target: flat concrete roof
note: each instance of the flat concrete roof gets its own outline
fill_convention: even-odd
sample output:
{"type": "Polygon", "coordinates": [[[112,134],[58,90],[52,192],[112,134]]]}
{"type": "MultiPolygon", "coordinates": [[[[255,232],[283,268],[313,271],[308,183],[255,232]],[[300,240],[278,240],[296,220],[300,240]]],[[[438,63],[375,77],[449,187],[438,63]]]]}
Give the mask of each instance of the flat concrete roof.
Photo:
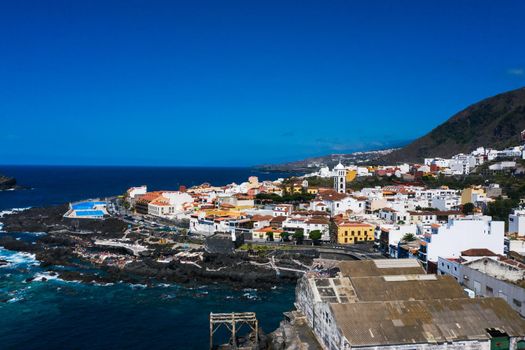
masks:
{"type": "Polygon", "coordinates": [[[361,302],[371,301],[416,300],[422,300],[467,298],[462,288],[453,277],[449,276],[421,275],[411,275],[406,276],[395,276],[406,278],[393,279],[389,278],[390,276],[351,278],[351,282],[357,298],[361,302]],[[418,279],[419,276],[431,278],[418,279]]]}
{"type": "Polygon", "coordinates": [[[412,301],[366,302],[339,304],[330,304],[338,327],[353,347],[404,344],[429,343],[466,340],[485,340],[490,338],[487,329],[495,327],[511,336],[523,336],[525,332],[525,321],[500,298],[491,298],[475,299],[464,298],[460,299],[444,299],[412,301]]]}
{"type": "Polygon", "coordinates": [[[352,277],[366,277],[392,275],[406,275],[425,274],[426,272],[416,259],[386,259],[382,260],[371,260],[349,261],[343,261],[338,265],[343,276],[352,277]]]}

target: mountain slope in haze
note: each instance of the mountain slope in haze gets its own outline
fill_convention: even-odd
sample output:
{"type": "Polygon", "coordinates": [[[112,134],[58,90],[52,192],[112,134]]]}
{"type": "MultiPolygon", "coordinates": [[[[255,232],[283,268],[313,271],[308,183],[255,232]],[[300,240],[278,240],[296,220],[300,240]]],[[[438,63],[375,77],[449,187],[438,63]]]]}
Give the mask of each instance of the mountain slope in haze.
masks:
{"type": "Polygon", "coordinates": [[[404,162],[422,162],[425,157],[448,157],[460,153],[468,153],[480,146],[501,149],[520,143],[520,134],[525,128],[525,87],[497,95],[483,100],[468,107],[464,110],[456,114],[424,136],[401,148],[381,158],[381,163],[404,162]]]}
{"type": "Polygon", "coordinates": [[[306,173],[315,171],[322,167],[328,166],[328,167],[332,168],[340,162],[344,164],[359,164],[375,162],[379,158],[386,155],[395,150],[394,148],[389,149],[372,151],[365,151],[341,154],[331,154],[324,156],[306,158],[302,160],[278,164],[269,164],[259,165],[254,168],[265,171],[292,172],[304,172],[306,173]]]}

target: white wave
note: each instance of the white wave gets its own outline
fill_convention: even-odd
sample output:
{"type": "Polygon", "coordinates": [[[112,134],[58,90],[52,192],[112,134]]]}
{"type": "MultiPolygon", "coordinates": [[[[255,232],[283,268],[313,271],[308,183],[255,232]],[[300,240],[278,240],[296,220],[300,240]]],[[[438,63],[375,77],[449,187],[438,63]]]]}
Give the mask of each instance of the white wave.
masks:
{"type": "Polygon", "coordinates": [[[249,293],[244,293],[243,296],[248,299],[251,300],[256,300],[260,299],[256,295],[249,293]]]}
{"type": "Polygon", "coordinates": [[[29,209],[32,207],[24,207],[20,208],[14,208],[2,211],[0,211],[0,218],[1,218],[5,215],[7,215],[15,213],[24,211],[29,209]]]}
{"type": "Polygon", "coordinates": [[[46,272],[42,273],[38,273],[34,275],[33,281],[40,282],[44,281],[44,279],[48,281],[51,280],[58,280],[64,281],[60,279],[59,279],[58,274],[54,273],[46,272]]]}
{"type": "Polygon", "coordinates": [[[147,285],[143,284],[130,284],[130,287],[133,289],[142,289],[147,288],[147,285]]]}
{"type": "Polygon", "coordinates": [[[20,296],[18,296],[7,300],[7,303],[14,303],[24,300],[24,298],[20,296]]]}
{"type": "Polygon", "coordinates": [[[103,286],[101,287],[108,286],[112,286],[115,284],[110,282],[106,283],[94,282],[92,284],[95,286],[103,286]]]}
{"type": "Polygon", "coordinates": [[[23,233],[28,235],[35,236],[43,236],[48,234],[45,232],[25,232],[23,233]]]}
{"type": "Polygon", "coordinates": [[[0,258],[6,261],[10,264],[5,266],[29,265],[32,266],[38,266],[39,264],[38,260],[36,260],[36,255],[31,253],[21,252],[13,252],[0,247],[0,258]]]}

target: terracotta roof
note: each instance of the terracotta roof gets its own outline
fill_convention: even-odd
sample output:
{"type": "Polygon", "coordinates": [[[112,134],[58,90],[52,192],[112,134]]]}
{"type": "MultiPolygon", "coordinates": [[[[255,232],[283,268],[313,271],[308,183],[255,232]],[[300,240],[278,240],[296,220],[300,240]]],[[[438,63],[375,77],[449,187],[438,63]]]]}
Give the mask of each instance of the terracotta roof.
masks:
{"type": "Polygon", "coordinates": [[[284,216],[275,216],[277,217],[273,217],[270,221],[271,222],[283,222],[288,218],[284,216]]]}
{"type": "Polygon", "coordinates": [[[251,217],[252,222],[253,221],[263,221],[270,220],[274,217],[271,215],[255,215],[251,217]]]}
{"type": "Polygon", "coordinates": [[[227,203],[223,203],[219,205],[223,208],[235,208],[235,206],[231,204],[227,203]]]}
{"type": "Polygon", "coordinates": [[[469,249],[461,252],[461,255],[464,256],[495,256],[499,255],[495,253],[488,249],[484,248],[476,248],[472,249],[469,249]]]}
{"type": "Polygon", "coordinates": [[[317,199],[319,200],[323,200],[338,201],[343,199],[347,197],[347,195],[343,193],[339,193],[333,190],[329,191],[328,191],[320,193],[317,195],[317,199]]]}
{"type": "Polygon", "coordinates": [[[348,221],[344,221],[342,222],[337,224],[338,227],[374,227],[374,225],[364,222],[356,222],[348,221]]]}
{"type": "Polygon", "coordinates": [[[409,211],[409,214],[415,216],[421,216],[426,215],[424,216],[431,215],[436,215],[436,212],[432,211],[409,211]]]}
{"type": "Polygon", "coordinates": [[[254,230],[254,232],[269,232],[280,233],[285,232],[281,229],[276,229],[272,227],[268,226],[266,227],[254,230]]]}
{"type": "Polygon", "coordinates": [[[147,192],[146,194],[140,195],[137,197],[137,201],[138,201],[150,202],[161,196],[163,191],[157,191],[153,192],[147,192]]]}

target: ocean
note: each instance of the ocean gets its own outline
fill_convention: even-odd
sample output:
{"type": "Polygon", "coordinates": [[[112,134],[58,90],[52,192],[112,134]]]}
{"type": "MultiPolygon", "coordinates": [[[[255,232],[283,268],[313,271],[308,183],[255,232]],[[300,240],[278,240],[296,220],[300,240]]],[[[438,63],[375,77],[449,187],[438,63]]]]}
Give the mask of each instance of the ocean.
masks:
{"type": "MultiPolygon", "coordinates": [[[[0,248],[0,259],[8,260],[9,264],[0,268],[0,349],[207,349],[209,345],[209,327],[208,318],[210,312],[252,311],[256,313],[259,321],[265,332],[272,332],[283,318],[282,313],[293,308],[294,285],[277,286],[269,291],[257,290],[257,286],[243,290],[234,290],[224,285],[203,285],[192,289],[174,284],[160,284],[150,287],[120,283],[107,285],[84,284],[77,282],[67,282],[53,277],[29,254],[13,252],[0,248]],[[25,280],[30,277],[36,279],[29,284],[25,280]]],[[[190,186],[206,182],[216,185],[246,181],[249,176],[256,175],[262,180],[288,176],[280,173],[262,173],[249,168],[106,167],[0,166],[0,174],[16,177],[19,184],[29,189],[0,192],[0,212],[12,209],[59,204],[70,201],[121,194],[130,186],[146,184],[151,189],[176,189],[181,185],[190,186]]],[[[17,239],[29,241],[38,239],[39,234],[15,233],[17,239]]],[[[217,340],[227,340],[224,330],[217,335],[217,340]]]]}

